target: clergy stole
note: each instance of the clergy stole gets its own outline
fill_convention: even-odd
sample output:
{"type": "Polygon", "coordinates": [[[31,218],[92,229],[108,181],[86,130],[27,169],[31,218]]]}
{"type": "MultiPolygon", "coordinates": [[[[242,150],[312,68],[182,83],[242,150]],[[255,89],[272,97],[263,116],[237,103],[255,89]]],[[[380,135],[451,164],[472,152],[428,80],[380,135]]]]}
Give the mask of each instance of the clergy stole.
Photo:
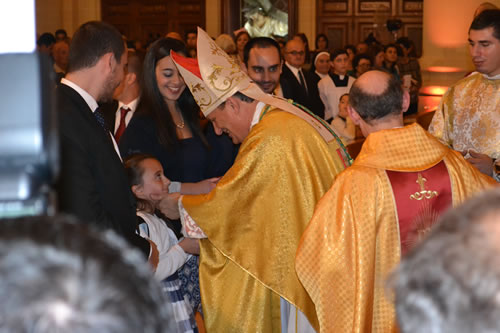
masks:
{"type": "Polygon", "coordinates": [[[426,170],[415,172],[402,172],[385,170],[391,184],[396,207],[400,233],[401,251],[402,256],[406,254],[412,248],[430,231],[433,225],[441,214],[452,205],[452,191],[450,178],[445,163],[442,161],[436,165],[426,170]]]}

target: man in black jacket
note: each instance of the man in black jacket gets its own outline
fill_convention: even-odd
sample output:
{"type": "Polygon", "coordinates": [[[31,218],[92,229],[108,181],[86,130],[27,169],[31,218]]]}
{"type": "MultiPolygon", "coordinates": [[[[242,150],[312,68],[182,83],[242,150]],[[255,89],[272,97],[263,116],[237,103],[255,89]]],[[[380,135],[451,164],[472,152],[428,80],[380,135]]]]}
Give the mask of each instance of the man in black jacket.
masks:
{"type": "Polygon", "coordinates": [[[294,39],[288,41],[285,47],[285,62],[282,67],[282,71],[280,79],[280,83],[284,98],[292,99],[296,102],[306,107],[321,118],[324,116],[324,106],[320,98],[317,83],[309,72],[304,72],[302,68],[305,61],[305,45],[299,40],[294,39]]]}
{"type": "Polygon", "coordinates": [[[102,115],[98,109],[98,103],[110,101],[114,90],[120,83],[124,76],[124,68],[127,64],[127,54],[124,42],[118,30],[107,23],[93,21],[83,24],[74,34],[70,48],[68,72],[56,91],[60,133],[61,157],[61,172],[58,187],[59,207],[61,211],[75,215],[83,220],[92,222],[105,229],[112,229],[123,236],[133,245],[137,247],[154,262],[157,255],[156,246],[135,234],[137,223],[133,198],[116,144],[110,132],[106,129],[102,115]]]}

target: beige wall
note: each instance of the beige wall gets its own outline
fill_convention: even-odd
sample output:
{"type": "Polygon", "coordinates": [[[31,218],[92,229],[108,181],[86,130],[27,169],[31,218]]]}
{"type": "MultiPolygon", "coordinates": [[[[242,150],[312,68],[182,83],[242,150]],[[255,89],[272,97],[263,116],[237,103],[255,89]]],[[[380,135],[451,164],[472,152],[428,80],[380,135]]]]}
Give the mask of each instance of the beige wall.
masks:
{"type": "Polygon", "coordinates": [[[44,32],[50,32],[54,33],[57,29],[62,28],[66,30],[69,36],[83,23],[92,20],[100,20],[101,16],[101,4],[100,0],[36,0],[36,26],[37,34],[40,34],[44,32]]]}
{"type": "Polygon", "coordinates": [[[211,36],[218,36],[221,32],[222,29],[221,24],[221,0],[206,0],[206,29],[207,33],[211,36]]]}
{"type": "Polygon", "coordinates": [[[316,37],[316,0],[298,0],[298,32],[301,32],[305,33],[308,39],[310,48],[313,49],[315,48],[314,42],[316,37]]]}
{"type": "MultiPolygon", "coordinates": [[[[474,69],[469,52],[468,45],[468,30],[473,18],[474,10],[485,0],[424,0],[423,31],[423,54],[420,60],[422,71],[423,85],[449,86],[460,79],[467,73],[474,69]],[[426,70],[432,66],[456,67],[457,72],[436,72],[426,70]]],[[[490,0],[488,1],[500,7],[500,0],[490,0]]]]}
{"type": "MultiPolygon", "coordinates": [[[[449,66],[461,68],[466,72],[473,69],[468,50],[468,30],[473,18],[474,10],[485,0],[424,0],[423,33],[423,56],[420,61],[423,68],[431,66],[449,66]]],[[[500,0],[488,0],[493,3],[500,7],[500,0]]]]}

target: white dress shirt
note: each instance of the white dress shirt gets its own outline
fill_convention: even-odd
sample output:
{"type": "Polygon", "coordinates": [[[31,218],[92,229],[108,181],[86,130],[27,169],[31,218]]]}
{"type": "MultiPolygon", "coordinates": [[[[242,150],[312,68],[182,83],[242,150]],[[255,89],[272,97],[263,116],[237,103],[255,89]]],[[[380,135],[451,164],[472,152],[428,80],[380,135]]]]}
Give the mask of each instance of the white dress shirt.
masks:
{"type": "Polygon", "coordinates": [[[125,119],[125,124],[127,127],[137,107],[139,101],[139,97],[127,104],[122,103],[124,102],[119,101],[117,111],[116,109],[115,116],[115,125],[113,133],[114,132],[115,134],[119,126],[121,118],[121,114],[120,109],[123,107],[128,108],[130,111],[126,114],[125,119]]]}
{"type": "MultiPolygon", "coordinates": [[[[61,78],[61,84],[64,84],[70,87],[76,91],[85,101],[93,113],[96,111],[98,107],[98,103],[97,102],[90,94],[73,82],[65,78],[61,78]]],[[[108,133],[111,138],[116,152],[121,161],[123,161],[120,154],[117,143],[116,142],[112,134],[108,131],[108,133]]]]}

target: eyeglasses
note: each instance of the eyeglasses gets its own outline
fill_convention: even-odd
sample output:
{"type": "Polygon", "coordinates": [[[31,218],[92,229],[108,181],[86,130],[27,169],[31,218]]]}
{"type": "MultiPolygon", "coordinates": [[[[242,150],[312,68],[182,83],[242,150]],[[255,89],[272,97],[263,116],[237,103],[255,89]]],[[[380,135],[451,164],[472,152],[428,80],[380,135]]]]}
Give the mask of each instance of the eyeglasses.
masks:
{"type": "Polygon", "coordinates": [[[294,56],[303,56],[305,53],[305,51],[291,51],[286,53],[291,54],[294,56]]]}

